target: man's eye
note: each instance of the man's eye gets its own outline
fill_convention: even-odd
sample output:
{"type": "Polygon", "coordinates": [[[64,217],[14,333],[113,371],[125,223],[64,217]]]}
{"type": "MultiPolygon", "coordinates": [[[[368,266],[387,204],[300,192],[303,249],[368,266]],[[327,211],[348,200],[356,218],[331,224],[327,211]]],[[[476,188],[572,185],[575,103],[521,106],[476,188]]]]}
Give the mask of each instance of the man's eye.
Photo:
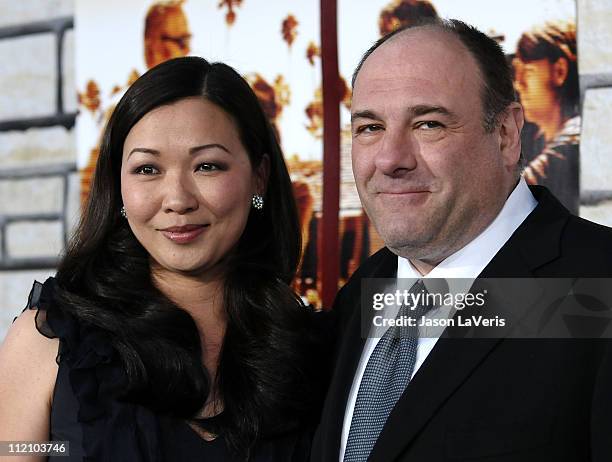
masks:
{"type": "Polygon", "coordinates": [[[158,171],[155,167],[154,167],[150,165],[142,165],[144,166],[137,167],[134,171],[134,173],[146,175],[153,175],[159,172],[158,171]]]}
{"type": "Polygon", "coordinates": [[[444,126],[440,123],[436,121],[425,121],[421,122],[418,122],[416,126],[421,129],[427,130],[438,129],[443,127],[444,126]]]}
{"type": "Polygon", "coordinates": [[[358,134],[368,134],[376,132],[382,130],[382,126],[375,124],[367,124],[369,125],[365,125],[357,127],[356,132],[358,134]]]}

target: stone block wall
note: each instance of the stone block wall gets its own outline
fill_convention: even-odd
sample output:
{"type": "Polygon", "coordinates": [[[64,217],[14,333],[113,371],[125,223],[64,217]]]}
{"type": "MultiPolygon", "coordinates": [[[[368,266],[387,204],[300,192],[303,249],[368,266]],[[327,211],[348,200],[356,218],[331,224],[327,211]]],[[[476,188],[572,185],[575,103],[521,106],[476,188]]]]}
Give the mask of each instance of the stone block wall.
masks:
{"type": "Polygon", "coordinates": [[[74,81],[74,37],[73,28],[74,0],[22,0],[18,2],[0,1],[0,145],[0,341],[13,319],[25,305],[28,293],[34,279],[41,281],[55,272],[58,256],[63,249],[78,216],[78,185],[74,125],[77,105],[74,81]]]}
{"type": "MultiPolygon", "coordinates": [[[[33,279],[43,280],[54,273],[58,255],[62,250],[78,216],[78,184],[74,127],[77,104],[74,74],[74,43],[73,20],[76,0],[1,0],[0,5],[0,312],[0,341],[14,317],[24,306],[33,279]]],[[[583,104],[583,123],[581,145],[581,215],[591,220],[612,226],[612,118],[612,0],[577,0],[580,85],[583,104]]]]}
{"type": "Polygon", "coordinates": [[[580,151],[580,166],[581,204],[580,215],[588,219],[612,227],[612,129],[610,125],[612,118],[612,0],[578,0],[578,52],[583,121],[580,151]]]}

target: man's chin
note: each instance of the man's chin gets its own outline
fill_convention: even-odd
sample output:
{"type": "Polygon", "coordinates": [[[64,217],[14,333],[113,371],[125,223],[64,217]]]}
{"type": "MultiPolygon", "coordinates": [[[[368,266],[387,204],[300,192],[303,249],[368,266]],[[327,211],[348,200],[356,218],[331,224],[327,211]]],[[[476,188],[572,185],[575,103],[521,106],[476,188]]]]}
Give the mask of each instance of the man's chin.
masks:
{"type": "Polygon", "coordinates": [[[396,240],[387,240],[383,239],[387,248],[400,257],[412,259],[419,259],[426,258],[430,253],[427,243],[429,241],[413,240],[409,241],[403,240],[402,241],[396,240]]]}

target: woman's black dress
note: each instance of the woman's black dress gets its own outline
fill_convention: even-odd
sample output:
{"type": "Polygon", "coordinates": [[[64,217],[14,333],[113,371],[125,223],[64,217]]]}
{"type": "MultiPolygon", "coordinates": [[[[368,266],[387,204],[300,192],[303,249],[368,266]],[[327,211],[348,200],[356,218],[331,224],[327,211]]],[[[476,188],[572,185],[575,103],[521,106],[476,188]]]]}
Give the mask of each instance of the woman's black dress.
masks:
{"type": "MultiPolygon", "coordinates": [[[[52,441],[69,441],[69,457],[57,457],[58,462],[81,461],[230,461],[239,460],[231,456],[222,437],[209,442],[202,439],[186,421],[155,413],[144,406],[115,399],[125,380],[125,373],[107,336],[98,330],[84,325],[57,307],[53,300],[55,278],[50,278],[43,284],[35,281],[26,309],[37,309],[36,324],[39,331],[48,338],[59,338],[58,370],[51,411],[50,436],[52,441]]],[[[313,428],[298,428],[294,425],[289,425],[284,433],[262,438],[257,445],[251,460],[257,462],[308,461],[313,428]]],[[[48,460],[55,461],[53,456],[48,460]]]]}

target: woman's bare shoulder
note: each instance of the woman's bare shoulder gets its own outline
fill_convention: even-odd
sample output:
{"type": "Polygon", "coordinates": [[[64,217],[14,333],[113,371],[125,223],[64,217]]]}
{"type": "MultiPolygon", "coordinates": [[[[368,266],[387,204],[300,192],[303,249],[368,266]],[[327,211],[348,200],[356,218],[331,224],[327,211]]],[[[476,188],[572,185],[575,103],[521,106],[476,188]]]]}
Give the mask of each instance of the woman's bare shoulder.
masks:
{"type": "Polygon", "coordinates": [[[55,338],[49,338],[38,331],[36,324],[37,309],[28,309],[18,316],[9,329],[0,351],[0,355],[6,351],[10,354],[15,354],[25,356],[30,353],[34,356],[30,359],[37,360],[37,359],[44,360],[51,358],[54,365],[59,346],[59,339],[55,338]]]}
{"type": "Polygon", "coordinates": [[[38,396],[44,396],[46,400],[50,404],[58,369],[56,360],[60,341],[56,338],[49,338],[41,334],[36,327],[36,309],[30,309],[23,312],[12,324],[0,348],[0,402],[17,397],[12,395],[17,394],[23,397],[31,397],[33,392],[38,396]]]}

